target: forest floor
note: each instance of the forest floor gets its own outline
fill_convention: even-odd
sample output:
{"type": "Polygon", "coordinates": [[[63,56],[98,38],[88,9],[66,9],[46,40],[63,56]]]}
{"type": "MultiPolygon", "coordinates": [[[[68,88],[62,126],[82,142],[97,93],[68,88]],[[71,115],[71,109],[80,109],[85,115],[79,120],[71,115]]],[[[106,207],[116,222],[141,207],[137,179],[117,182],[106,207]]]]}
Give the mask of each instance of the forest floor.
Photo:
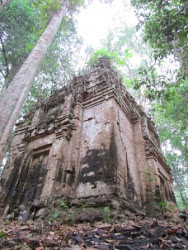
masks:
{"type": "Polygon", "coordinates": [[[90,250],[95,249],[105,250],[110,249],[135,250],[148,249],[153,249],[155,250],[160,249],[164,250],[179,249],[188,249],[188,221],[181,220],[178,222],[169,222],[165,220],[149,219],[139,219],[135,217],[135,220],[128,220],[120,223],[116,222],[111,223],[107,222],[101,222],[77,224],[61,225],[61,222],[54,221],[50,224],[42,221],[29,221],[23,222],[12,220],[12,221],[0,219],[0,249],[25,249],[23,250],[32,249],[38,250],[49,249],[75,249],[79,250],[86,249],[90,250]]]}

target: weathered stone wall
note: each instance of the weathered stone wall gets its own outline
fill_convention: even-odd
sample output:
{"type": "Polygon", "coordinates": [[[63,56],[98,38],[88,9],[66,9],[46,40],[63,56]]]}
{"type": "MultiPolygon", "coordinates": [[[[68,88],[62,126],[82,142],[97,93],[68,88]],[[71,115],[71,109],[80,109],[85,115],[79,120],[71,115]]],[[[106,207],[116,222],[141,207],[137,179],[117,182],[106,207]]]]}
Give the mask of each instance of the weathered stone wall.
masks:
{"type": "Polygon", "coordinates": [[[75,77],[69,86],[58,91],[50,98],[44,102],[38,104],[36,108],[22,121],[17,124],[9,158],[2,175],[1,184],[1,213],[5,214],[14,212],[18,215],[23,214],[28,218],[34,208],[47,206],[50,201],[56,197],[68,197],[75,202],[81,199],[105,200],[115,196],[124,201],[143,207],[147,199],[148,184],[154,192],[159,188],[161,199],[175,200],[171,186],[172,180],[170,170],[162,155],[157,134],[153,123],[126,90],[117,74],[104,58],[97,67],[84,76],[75,77]]]}

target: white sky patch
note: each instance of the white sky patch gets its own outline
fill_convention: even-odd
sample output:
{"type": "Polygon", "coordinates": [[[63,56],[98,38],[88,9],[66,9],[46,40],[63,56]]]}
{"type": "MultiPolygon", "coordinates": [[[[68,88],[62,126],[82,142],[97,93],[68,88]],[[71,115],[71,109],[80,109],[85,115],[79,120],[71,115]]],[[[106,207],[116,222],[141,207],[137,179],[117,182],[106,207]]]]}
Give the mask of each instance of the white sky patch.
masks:
{"type": "Polygon", "coordinates": [[[119,26],[121,22],[125,23],[129,26],[135,26],[138,22],[134,12],[130,5],[129,1],[127,1],[127,5],[123,4],[123,0],[116,0],[111,4],[103,4],[98,1],[100,0],[95,0],[85,9],[81,10],[77,17],[77,23],[78,34],[83,38],[85,46],[91,46],[95,49],[98,49],[100,46],[100,41],[105,38],[109,30],[119,26]]]}
{"type": "MultiPolygon", "coordinates": [[[[102,3],[98,0],[93,0],[86,8],[82,8],[79,13],[75,16],[77,24],[77,32],[79,36],[83,38],[83,45],[80,49],[80,57],[81,59],[78,65],[75,66],[76,71],[78,72],[84,67],[88,60],[90,55],[86,50],[90,48],[97,50],[102,48],[102,40],[104,41],[110,31],[116,31],[118,37],[120,29],[124,29],[125,26],[130,28],[134,27],[138,24],[138,20],[135,14],[134,9],[131,5],[129,0],[115,0],[110,4],[106,4],[102,3]]],[[[129,65],[134,68],[139,68],[141,61],[145,58],[147,60],[148,55],[143,52],[142,58],[137,53],[133,53],[133,57],[129,59],[129,65]]],[[[171,77],[173,69],[178,67],[171,57],[170,60],[166,59],[166,63],[164,63],[164,69],[170,69],[168,75],[171,77]]],[[[139,32],[137,32],[137,38],[141,40],[143,35],[139,32]]],[[[123,45],[126,49],[126,44],[123,45]]],[[[114,42],[116,38],[114,36],[114,42]]]]}

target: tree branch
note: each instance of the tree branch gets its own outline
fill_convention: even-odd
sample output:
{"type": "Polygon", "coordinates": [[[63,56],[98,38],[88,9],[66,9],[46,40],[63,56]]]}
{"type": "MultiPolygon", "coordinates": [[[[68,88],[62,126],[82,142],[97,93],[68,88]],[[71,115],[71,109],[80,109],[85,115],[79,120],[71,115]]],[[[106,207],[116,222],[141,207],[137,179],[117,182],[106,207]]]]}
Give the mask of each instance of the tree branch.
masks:
{"type": "Polygon", "coordinates": [[[12,0],[0,0],[0,12],[8,3],[12,0]]]}
{"type": "MultiPolygon", "coordinates": [[[[3,41],[2,37],[0,37],[0,41],[2,46],[2,50],[4,58],[6,69],[6,74],[3,74],[3,75],[5,79],[5,81],[8,77],[10,72],[8,64],[8,58],[7,58],[5,46],[3,41]]],[[[2,69],[1,72],[2,74],[2,69]]]]}
{"type": "Polygon", "coordinates": [[[0,72],[5,79],[5,75],[4,72],[0,69],[0,72]]]}

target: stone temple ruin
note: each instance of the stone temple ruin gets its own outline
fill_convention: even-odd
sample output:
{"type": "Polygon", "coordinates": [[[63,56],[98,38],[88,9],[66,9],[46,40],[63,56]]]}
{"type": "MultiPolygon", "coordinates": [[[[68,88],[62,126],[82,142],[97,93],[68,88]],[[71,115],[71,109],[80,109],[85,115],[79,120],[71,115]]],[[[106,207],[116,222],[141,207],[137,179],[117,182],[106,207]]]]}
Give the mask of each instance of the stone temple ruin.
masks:
{"type": "Polygon", "coordinates": [[[12,144],[9,158],[2,175],[1,186],[0,212],[5,215],[13,213],[19,215],[24,210],[28,219],[34,208],[41,209],[48,206],[55,198],[66,197],[72,200],[72,204],[88,200],[94,203],[110,201],[115,198],[119,203],[132,204],[140,208],[148,207],[148,192],[152,192],[158,199],[174,201],[174,196],[171,185],[172,179],[170,168],[166,163],[161,151],[160,145],[154,124],[121,83],[121,79],[111,66],[107,59],[101,58],[98,63],[87,75],[75,77],[69,85],[59,90],[48,99],[37,104],[36,108],[21,121],[17,123],[14,140],[12,144]]]}

